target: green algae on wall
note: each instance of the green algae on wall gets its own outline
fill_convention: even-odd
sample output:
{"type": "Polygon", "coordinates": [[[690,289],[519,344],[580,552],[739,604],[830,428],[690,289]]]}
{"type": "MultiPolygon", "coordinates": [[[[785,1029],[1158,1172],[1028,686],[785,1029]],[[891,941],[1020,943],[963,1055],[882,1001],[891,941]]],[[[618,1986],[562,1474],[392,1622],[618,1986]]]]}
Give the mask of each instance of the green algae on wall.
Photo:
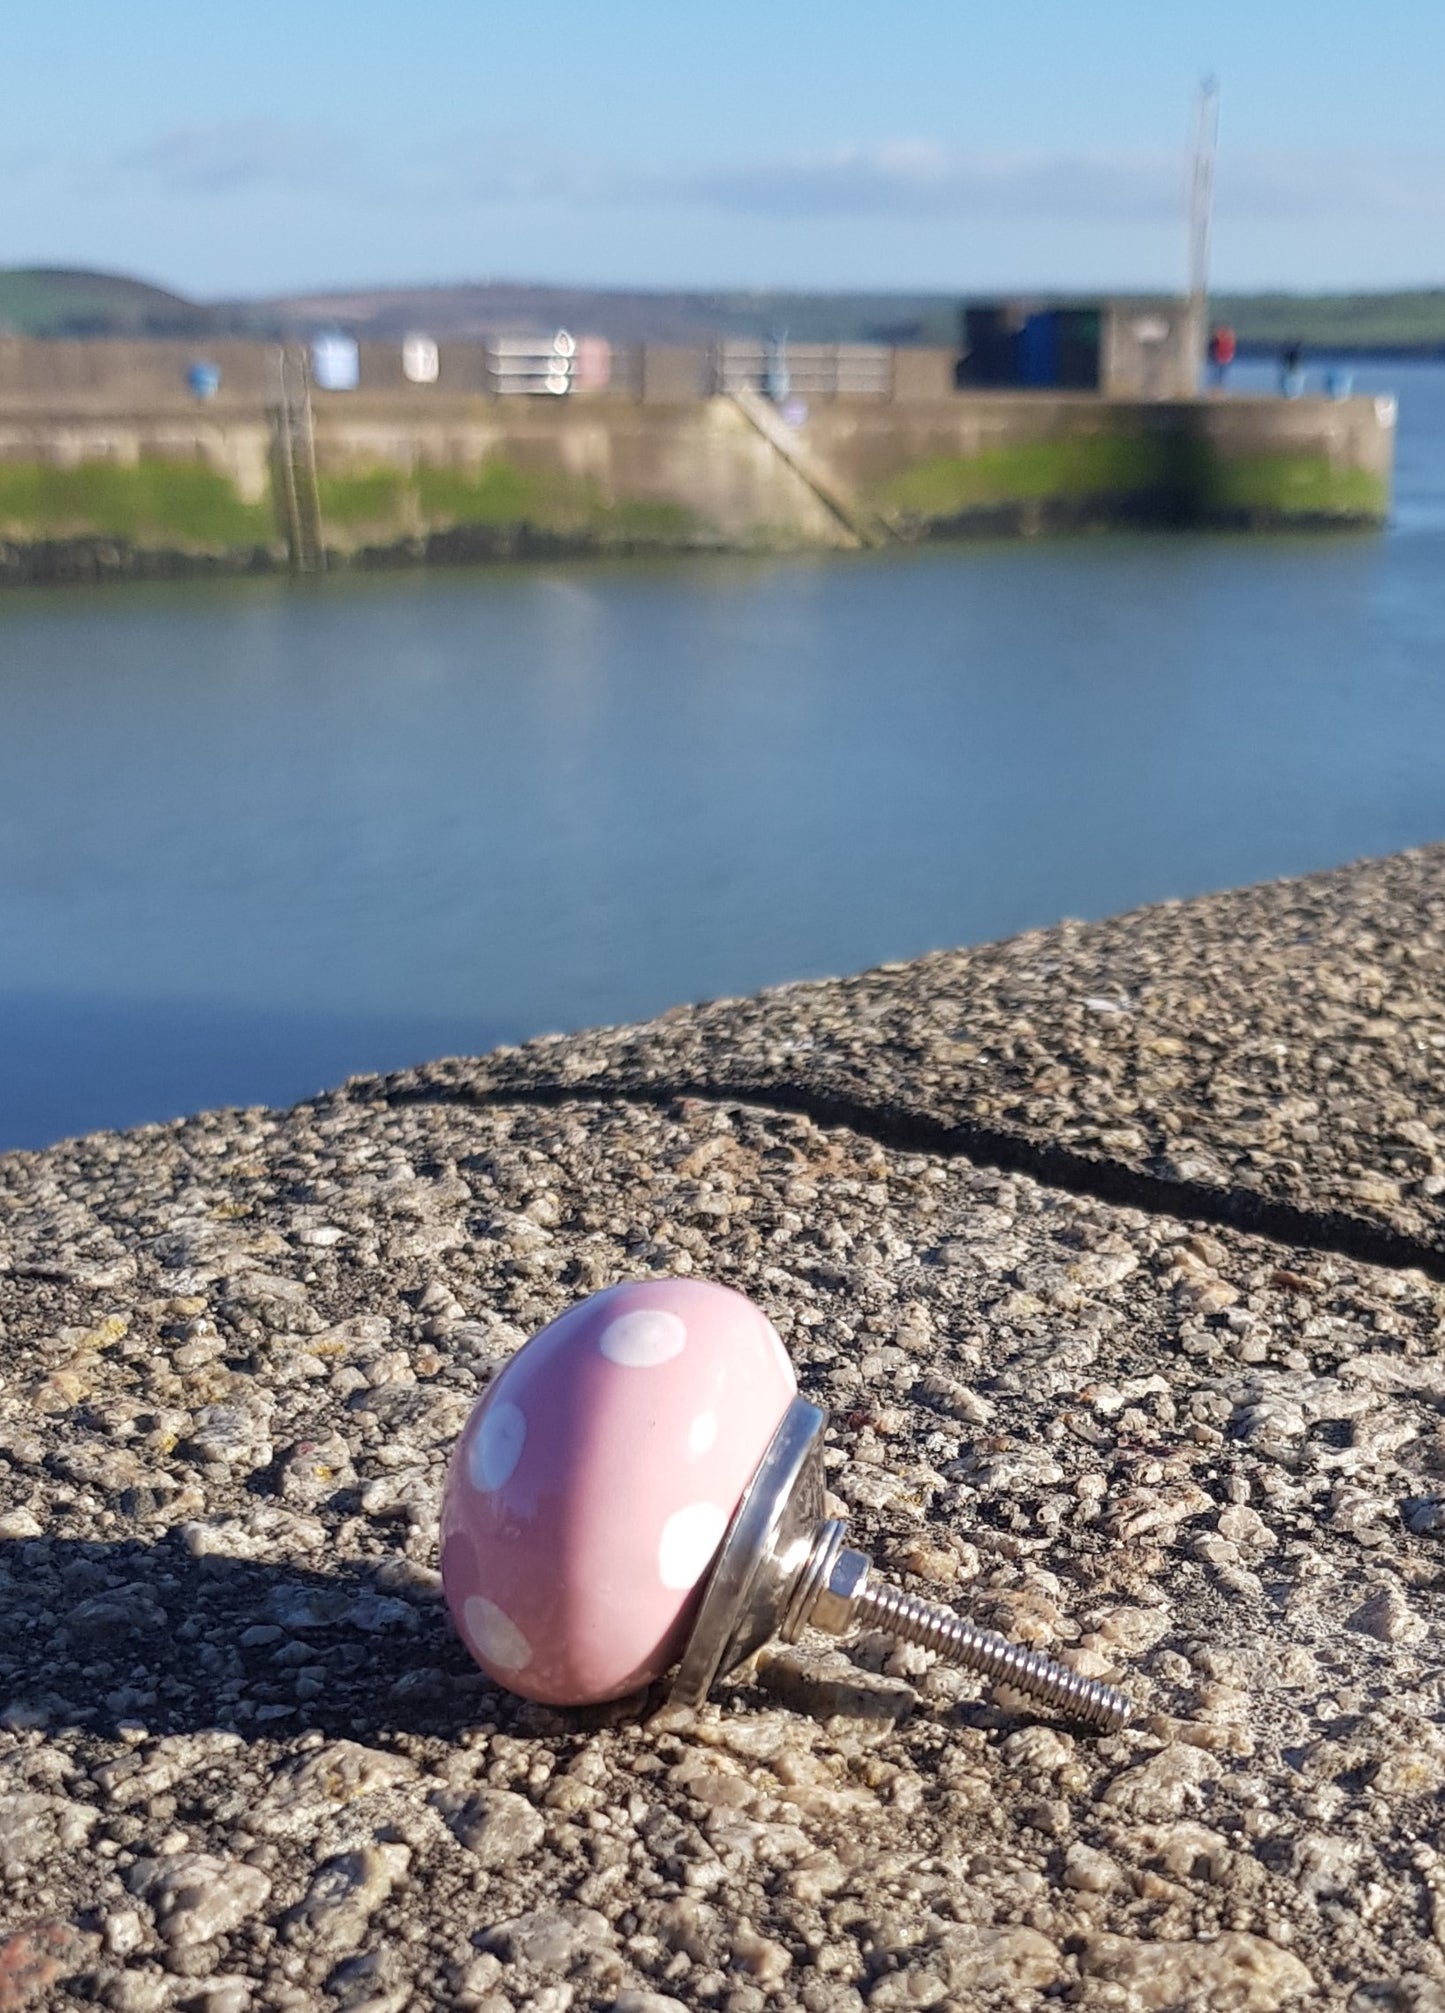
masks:
{"type": "Polygon", "coordinates": [[[685,505],[663,499],[623,498],[602,506],[601,530],[604,542],[679,547],[708,542],[708,528],[697,512],[685,505]]]}
{"type": "Polygon", "coordinates": [[[629,498],[609,500],[596,482],[559,471],[525,469],[503,456],[493,456],[469,468],[421,463],[412,471],[384,463],[343,472],[322,471],[317,484],[322,530],[328,549],[339,555],[365,547],[373,554],[427,535],[473,531],[497,534],[498,549],[506,549],[515,534],[534,533],[591,547],[685,548],[709,541],[707,524],[688,506],[665,499],[629,498]]]}
{"type": "Polygon", "coordinates": [[[582,538],[600,544],[649,544],[671,546],[695,544],[704,528],[694,510],[667,499],[627,498],[609,500],[594,481],[560,472],[525,469],[502,457],[492,457],[471,471],[421,464],[416,473],[414,496],[419,520],[428,527],[486,526],[501,530],[524,528],[582,538]]]}
{"type": "Polygon", "coordinates": [[[965,456],[939,456],[920,462],[875,486],[869,499],[883,516],[905,522],[949,519],[996,504],[1043,499],[1138,495],[1160,488],[1166,481],[1169,460],[1168,443],[1159,437],[1121,434],[1094,434],[1068,438],[1027,442],[965,456]]]}
{"type": "Polygon", "coordinates": [[[253,547],[271,542],[276,533],[269,503],[245,504],[226,476],[198,462],[143,459],[136,462],[90,461],[67,467],[48,463],[0,462],[0,527],[24,538],[100,534],[140,544],[164,543],[197,548],[253,547]]]}
{"type": "Polygon", "coordinates": [[[406,490],[406,477],[401,469],[382,466],[359,473],[323,473],[318,475],[317,491],[322,521],[327,526],[350,528],[365,526],[398,526],[402,523],[406,490]]]}
{"type": "Polygon", "coordinates": [[[499,530],[527,527],[574,534],[586,528],[598,513],[600,501],[592,486],[569,478],[534,475],[499,457],[467,470],[422,464],[413,471],[386,462],[318,473],[317,498],[327,545],[342,551],[355,542],[409,538],[423,531],[479,525],[499,530]]]}
{"type": "MultiPolygon", "coordinates": [[[[1063,418],[1080,429],[967,452],[926,453],[863,490],[856,500],[903,539],[1132,523],[1289,527],[1382,523],[1388,510],[1388,474],[1341,462],[1352,438],[1347,428],[1271,423],[1269,452],[1241,451],[1262,437],[1246,413],[1094,409],[1063,418]]],[[[411,463],[324,448],[316,493],[325,547],[338,561],[369,565],[416,558],[452,561],[535,551],[686,551],[727,545],[782,551],[807,549],[817,536],[804,520],[733,521],[726,535],[710,517],[712,462],[663,457],[624,463],[658,483],[676,481],[692,499],[612,495],[592,476],[569,473],[528,439],[515,459],[505,451],[458,463],[411,463]]],[[[0,556],[9,578],[24,577],[24,548],[94,545],[104,565],[130,571],[157,561],[196,568],[277,563],[285,543],[276,493],[245,503],[227,475],[198,458],[147,456],[128,462],[98,455],[77,465],[0,461],[0,556]]],[[[961,430],[935,421],[923,434],[933,448],[961,444],[961,430]]],[[[901,456],[918,433],[900,428],[882,443],[882,453],[901,456]]],[[[841,480],[852,475],[840,449],[841,480]]]]}
{"type": "Polygon", "coordinates": [[[1021,443],[968,455],[930,457],[874,486],[868,501],[901,532],[946,523],[1013,504],[1127,506],[1135,514],[1153,511],[1165,522],[1383,522],[1388,510],[1388,486],[1384,478],[1357,468],[1340,467],[1319,453],[1231,454],[1199,435],[1154,433],[1092,435],[1021,443]]]}
{"type": "MultiPolygon", "coordinates": [[[[365,546],[384,548],[425,534],[472,528],[494,530],[504,538],[529,531],[574,540],[584,546],[682,548],[716,541],[704,520],[684,504],[664,499],[626,498],[609,501],[594,482],[557,473],[528,471],[498,456],[469,471],[423,465],[412,472],[387,464],[318,474],[317,493],[325,543],[338,556],[365,546]]],[[[70,466],[36,462],[0,462],[0,537],[26,542],[104,537],[138,550],[247,551],[277,544],[280,533],[272,495],[255,504],[244,503],[227,476],[199,462],[145,458],[129,463],[97,459],[70,466]]]]}
{"type": "Polygon", "coordinates": [[[1389,510],[1388,486],[1384,478],[1362,469],[1337,466],[1326,455],[1274,454],[1243,456],[1211,455],[1199,483],[1200,514],[1257,520],[1338,520],[1350,522],[1383,522],[1389,510]]]}
{"type": "Polygon", "coordinates": [[[530,470],[498,455],[467,469],[423,463],[411,472],[384,464],[345,473],[327,472],[317,478],[321,518],[329,547],[344,549],[363,533],[368,541],[411,538],[433,532],[480,528],[502,534],[531,531],[602,546],[643,544],[669,548],[697,543],[705,527],[689,507],[666,499],[628,498],[608,500],[596,482],[555,471],[530,470]]]}
{"type": "Polygon", "coordinates": [[[505,527],[526,524],[551,530],[576,530],[592,515],[595,493],[590,484],[560,476],[542,477],[500,457],[492,457],[471,470],[421,464],[416,473],[415,492],[423,521],[440,526],[471,524],[505,527]]]}

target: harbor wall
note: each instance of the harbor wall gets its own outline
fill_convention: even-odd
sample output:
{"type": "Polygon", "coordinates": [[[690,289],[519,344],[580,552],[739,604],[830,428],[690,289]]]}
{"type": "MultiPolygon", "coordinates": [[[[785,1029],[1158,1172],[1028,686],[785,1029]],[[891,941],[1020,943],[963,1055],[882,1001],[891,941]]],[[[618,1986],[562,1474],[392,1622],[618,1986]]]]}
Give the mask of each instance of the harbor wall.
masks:
{"type": "Polygon", "coordinates": [[[994,393],[893,408],[885,415],[865,409],[823,408],[809,424],[819,453],[847,476],[861,496],[903,537],[965,533],[999,517],[1025,531],[1085,518],[1258,528],[1381,523],[1389,513],[1396,414],[1392,400],[1258,397],[1139,402],[1031,393],[994,393]]]}
{"type": "MultiPolygon", "coordinates": [[[[325,548],[339,562],[382,564],[580,550],[783,549],[1124,524],[1371,525],[1388,514],[1394,443],[1393,402],[1368,398],[1121,400],[1086,393],[954,391],[946,351],[896,351],[880,395],[812,398],[795,426],[746,397],[708,395],[704,351],[643,350],[624,384],[566,397],[506,397],[404,384],[367,388],[365,345],[361,389],[313,396],[315,489],[325,548]]],[[[52,344],[0,342],[0,580],[284,566],[287,523],[261,345],[213,346],[223,374],[220,395],[204,405],[184,394],[185,344],[52,344]]]]}

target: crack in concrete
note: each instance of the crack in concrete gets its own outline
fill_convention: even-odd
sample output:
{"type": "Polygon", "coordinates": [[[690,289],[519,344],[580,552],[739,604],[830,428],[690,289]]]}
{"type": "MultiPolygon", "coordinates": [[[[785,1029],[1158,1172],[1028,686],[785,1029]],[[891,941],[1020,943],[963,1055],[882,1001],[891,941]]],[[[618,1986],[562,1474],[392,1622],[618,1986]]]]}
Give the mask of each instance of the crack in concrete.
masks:
{"type": "Polygon", "coordinates": [[[1445,1282],[1445,1249],[1384,1225],[1331,1209],[1313,1210],[1249,1191],[1153,1173],[1015,1133],[962,1121],[946,1122],[894,1106],[874,1107],[839,1094],[789,1085],[716,1082],[651,1084],[621,1084],[584,1078],[571,1084],[519,1085],[481,1093],[447,1085],[380,1086],[377,1094],[389,1104],[431,1103],[493,1108],[521,1105],[553,1108],[570,1103],[628,1104],[663,1107],[682,1101],[741,1106],[808,1118],[821,1127],[843,1128],[889,1149],[925,1153],[1029,1177],[1044,1186],[1149,1214],[1235,1229],[1281,1245],[1327,1253],[1387,1270],[1417,1270],[1445,1282]]]}

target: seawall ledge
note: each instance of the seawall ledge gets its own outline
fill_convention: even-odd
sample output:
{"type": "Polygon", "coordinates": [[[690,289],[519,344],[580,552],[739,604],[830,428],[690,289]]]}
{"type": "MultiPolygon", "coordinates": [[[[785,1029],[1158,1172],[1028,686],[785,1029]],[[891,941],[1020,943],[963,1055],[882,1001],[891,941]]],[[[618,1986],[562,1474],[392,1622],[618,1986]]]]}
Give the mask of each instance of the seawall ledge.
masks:
{"type": "Polygon", "coordinates": [[[0,538],[8,542],[7,578],[51,577],[50,545],[74,546],[73,571],[84,571],[87,540],[111,540],[118,555],[111,572],[206,569],[228,552],[282,539],[300,563],[319,545],[338,563],[451,562],[511,554],[527,540],[567,539],[579,550],[777,549],[1132,525],[1328,528],[1380,525],[1388,517],[1394,457],[1394,408],[1371,398],[1132,400],[1047,392],[948,393],[907,399],[840,397],[813,403],[799,424],[742,389],[735,396],[658,402],[618,397],[439,399],[363,393],[317,396],[311,419],[297,429],[263,405],[90,408],[86,395],[68,412],[0,401],[0,538]]]}
{"type": "Polygon", "coordinates": [[[1434,1686],[1443,1594],[1445,849],[1435,848],[882,968],[349,1084],[289,1111],[228,1111],[0,1158],[0,1587],[0,1833],[10,1900],[0,1976],[25,1975],[30,2005],[167,2003],[178,1988],[291,2004],[341,1986],[494,2012],[529,1999],[643,2013],[718,2000],[807,2008],[1144,2003],[1285,2007],[1438,1978],[1427,1883],[1445,1764],[1434,1686]],[[572,1716],[524,1705],[480,1679],[438,1605],[434,1517],[446,1456],[475,1395],[521,1339],[578,1295],[618,1276],[707,1272],[763,1302],[832,1423],[831,1484],[866,1546],[911,1584],[1130,1688],[1142,1709],[1129,1733],[1091,1741],[876,1642],[767,1653],[693,1721],[654,1718],[649,1700],[572,1716]]]}

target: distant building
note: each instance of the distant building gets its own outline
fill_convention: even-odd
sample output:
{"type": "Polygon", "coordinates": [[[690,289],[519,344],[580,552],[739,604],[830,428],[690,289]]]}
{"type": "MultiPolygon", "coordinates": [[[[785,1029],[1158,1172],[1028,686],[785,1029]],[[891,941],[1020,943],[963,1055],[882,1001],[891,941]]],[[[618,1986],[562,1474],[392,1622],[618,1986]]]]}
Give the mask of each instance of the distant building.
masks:
{"type": "Polygon", "coordinates": [[[1020,301],[969,304],[962,310],[960,354],[955,374],[959,388],[1088,390],[1120,398],[1167,399],[1193,397],[1198,390],[1199,332],[1190,302],[1179,297],[1061,304],[1020,301]]]}

